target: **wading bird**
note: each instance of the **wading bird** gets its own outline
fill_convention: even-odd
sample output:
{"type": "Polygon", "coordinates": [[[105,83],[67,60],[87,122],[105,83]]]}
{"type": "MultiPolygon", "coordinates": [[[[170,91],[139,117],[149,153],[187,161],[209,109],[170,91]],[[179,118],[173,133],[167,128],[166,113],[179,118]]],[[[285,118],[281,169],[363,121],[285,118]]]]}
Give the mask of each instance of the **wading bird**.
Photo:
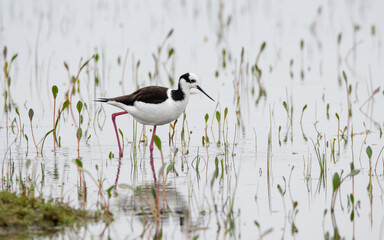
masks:
{"type": "Polygon", "coordinates": [[[150,152],[153,153],[153,143],[157,125],[163,125],[171,122],[177,119],[184,111],[188,103],[191,88],[196,88],[206,95],[209,98],[213,101],[215,101],[203,91],[198,84],[198,77],[192,73],[184,73],[179,79],[178,88],[175,90],[159,86],[150,86],[141,88],[129,95],[112,98],[100,98],[95,101],[108,103],[125,111],[114,113],[112,115],[112,119],[114,126],[119,149],[119,157],[121,158],[123,154],[121,147],[115,120],[116,117],[128,113],[139,122],[146,125],[154,125],[150,147],[150,152]]]}

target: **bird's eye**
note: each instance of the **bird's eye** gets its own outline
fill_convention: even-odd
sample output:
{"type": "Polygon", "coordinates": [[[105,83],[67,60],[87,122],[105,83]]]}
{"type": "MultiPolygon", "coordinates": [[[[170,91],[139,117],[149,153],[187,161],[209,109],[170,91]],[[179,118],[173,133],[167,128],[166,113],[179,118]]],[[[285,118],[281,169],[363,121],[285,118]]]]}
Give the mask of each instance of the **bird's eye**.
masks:
{"type": "Polygon", "coordinates": [[[197,81],[193,79],[192,78],[191,82],[194,83],[197,81]]]}

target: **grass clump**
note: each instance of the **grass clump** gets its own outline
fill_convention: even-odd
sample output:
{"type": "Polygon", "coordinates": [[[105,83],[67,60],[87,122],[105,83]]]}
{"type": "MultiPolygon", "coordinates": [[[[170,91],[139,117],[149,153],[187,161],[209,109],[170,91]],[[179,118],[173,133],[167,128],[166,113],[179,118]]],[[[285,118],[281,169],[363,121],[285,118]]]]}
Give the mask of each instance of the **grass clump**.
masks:
{"type": "Polygon", "coordinates": [[[0,191],[0,238],[7,237],[13,237],[44,236],[54,234],[64,230],[67,227],[79,227],[87,223],[88,220],[97,220],[98,216],[94,213],[83,210],[74,209],[63,203],[58,203],[52,199],[48,201],[40,198],[29,197],[24,195],[19,196],[14,193],[6,191],[0,191]]]}

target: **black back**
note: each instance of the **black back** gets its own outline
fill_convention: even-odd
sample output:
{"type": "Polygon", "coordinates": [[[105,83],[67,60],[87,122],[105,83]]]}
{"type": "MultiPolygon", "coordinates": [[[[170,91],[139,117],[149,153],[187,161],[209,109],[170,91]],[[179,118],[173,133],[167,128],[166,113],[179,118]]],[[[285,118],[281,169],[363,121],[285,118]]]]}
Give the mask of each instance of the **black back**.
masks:
{"type": "Polygon", "coordinates": [[[168,98],[167,93],[167,88],[159,86],[148,86],[150,87],[146,87],[139,89],[131,94],[114,98],[108,99],[109,100],[119,102],[129,106],[133,106],[134,102],[138,101],[146,103],[158,104],[164,102],[168,98]]]}
{"type": "MultiPolygon", "coordinates": [[[[134,102],[138,101],[146,103],[157,104],[161,103],[167,100],[168,96],[167,97],[167,92],[168,88],[163,87],[159,86],[150,86],[139,89],[131,94],[118,97],[114,98],[100,98],[94,101],[104,102],[113,101],[122,103],[128,106],[133,106],[134,102]]],[[[180,80],[183,79],[187,82],[192,82],[189,78],[190,74],[186,73],[181,76],[179,80],[178,89],[171,91],[171,96],[173,100],[178,101],[183,101],[185,94],[182,90],[180,84],[180,80]]]]}

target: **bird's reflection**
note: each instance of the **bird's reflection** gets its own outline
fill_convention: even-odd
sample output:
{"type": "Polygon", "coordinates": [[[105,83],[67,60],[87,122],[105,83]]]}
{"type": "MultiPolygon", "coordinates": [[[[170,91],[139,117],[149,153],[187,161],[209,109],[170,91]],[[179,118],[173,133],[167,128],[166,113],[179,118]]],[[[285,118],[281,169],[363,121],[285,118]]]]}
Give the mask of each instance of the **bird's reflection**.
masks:
{"type": "Polygon", "coordinates": [[[187,211],[187,202],[184,195],[176,190],[177,189],[169,185],[164,189],[162,185],[146,184],[137,187],[131,191],[126,189],[123,185],[117,188],[119,198],[122,209],[127,212],[133,212],[137,216],[149,216],[154,218],[157,217],[157,212],[160,213],[160,218],[166,219],[172,216],[180,217],[180,225],[183,225],[183,218],[187,211]]]}
{"type": "MultiPolygon", "coordinates": [[[[188,215],[187,210],[187,204],[186,197],[172,185],[168,184],[161,180],[157,180],[153,157],[153,153],[150,151],[150,166],[153,176],[153,181],[133,186],[121,183],[119,185],[119,178],[122,158],[119,158],[115,183],[115,190],[117,194],[120,206],[124,212],[135,215],[139,217],[144,217],[148,220],[155,222],[172,219],[176,218],[179,222],[180,226],[184,226],[185,217],[188,215]]],[[[157,176],[161,178],[165,176],[157,176]]]]}

